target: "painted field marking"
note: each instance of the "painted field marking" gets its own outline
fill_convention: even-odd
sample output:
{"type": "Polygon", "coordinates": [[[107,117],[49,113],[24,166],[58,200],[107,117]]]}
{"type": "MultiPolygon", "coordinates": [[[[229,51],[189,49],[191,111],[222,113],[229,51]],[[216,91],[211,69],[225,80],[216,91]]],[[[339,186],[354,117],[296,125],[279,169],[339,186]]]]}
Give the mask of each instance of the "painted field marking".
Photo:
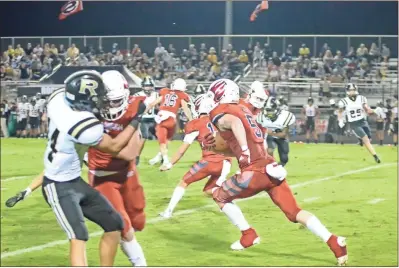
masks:
{"type": "Polygon", "coordinates": [[[315,201],[321,198],[319,197],[311,197],[309,198],[305,198],[303,201],[303,202],[308,203],[315,201]]]}
{"type": "Polygon", "coordinates": [[[384,198],[375,198],[377,199],[373,199],[367,202],[367,203],[372,204],[376,204],[381,202],[385,200],[384,198]]]}

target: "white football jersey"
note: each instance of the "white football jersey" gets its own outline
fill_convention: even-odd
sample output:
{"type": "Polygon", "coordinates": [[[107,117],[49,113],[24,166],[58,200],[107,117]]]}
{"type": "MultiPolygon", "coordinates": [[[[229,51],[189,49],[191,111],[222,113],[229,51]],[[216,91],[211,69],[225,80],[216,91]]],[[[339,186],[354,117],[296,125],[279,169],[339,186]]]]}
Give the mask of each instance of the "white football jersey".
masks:
{"type": "Polygon", "coordinates": [[[384,109],[385,108],[377,107],[374,111],[378,118],[379,119],[386,119],[386,113],[384,109]]]}
{"type": "Polygon", "coordinates": [[[282,110],[289,111],[289,106],[285,104],[281,105],[279,108],[282,110]]]}
{"type": "Polygon", "coordinates": [[[263,127],[269,129],[273,131],[278,130],[276,129],[282,130],[294,124],[296,119],[294,114],[288,111],[283,110],[279,110],[277,113],[277,117],[275,121],[272,121],[272,120],[261,113],[257,116],[257,122],[263,127]]]}
{"type": "Polygon", "coordinates": [[[29,110],[29,104],[28,102],[24,103],[20,102],[22,103],[18,103],[18,120],[24,119],[27,118],[29,110]]]}
{"type": "MultiPolygon", "coordinates": [[[[159,97],[159,93],[154,90],[151,94],[150,96],[147,96],[144,91],[140,91],[134,94],[133,96],[139,96],[146,97],[144,101],[144,104],[147,106],[153,102],[159,97]]],[[[148,114],[143,115],[142,118],[155,118],[156,114],[155,113],[155,107],[149,111],[148,110],[148,114]]]]}
{"type": "Polygon", "coordinates": [[[30,102],[28,106],[29,108],[29,117],[38,117],[39,115],[40,109],[40,105],[37,103],[34,104],[36,105],[32,105],[30,102]]]}
{"type": "Polygon", "coordinates": [[[51,180],[58,181],[69,181],[78,178],[81,174],[81,168],[83,157],[89,146],[97,145],[102,140],[104,128],[100,121],[90,112],[72,110],[65,98],[65,91],[63,88],[56,91],[50,96],[47,107],[48,111],[49,125],[48,142],[44,157],[45,172],[44,175],[51,180]]]}
{"type": "Polygon", "coordinates": [[[352,100],[348,97],[346,97],[340,100],[338,104],[340,108],[345,110],[347,117],[347,121],[349,122],[353,122],[365,119],[365,114],[363,106],[365,104],[367,104],[367,100],[364,96],[358,95],[354,101],[352,100]]]}
{"type": "Polygon", "coordinates": [[[40,112],[44,112],[45,107],[46,103],[46,100],[44,99],[39,99],[37,100],[37,104],[38,104],[40,108],[40,112]]]}
{"type": "Polygon", "coordinates": [[[312,117],[316,116],[316,109],[319,108],[315,105],[314,104],[310,106],[311,105],[306,104],[305,106],[304,104],[305,113],[307,117],[312,117]]]}

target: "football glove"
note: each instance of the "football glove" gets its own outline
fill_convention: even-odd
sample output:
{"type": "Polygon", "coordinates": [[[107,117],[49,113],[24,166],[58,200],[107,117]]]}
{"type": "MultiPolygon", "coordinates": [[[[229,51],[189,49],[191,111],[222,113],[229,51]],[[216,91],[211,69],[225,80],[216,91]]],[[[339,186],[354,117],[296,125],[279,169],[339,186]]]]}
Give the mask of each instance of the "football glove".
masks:
{"type": "Polygon", "coordinates": [[[216,141],[214,135],[212,133],[208,133],[203,139],[201,142],[201,147],[206,148],[212,148],[216,146],[216,141]]]}
{"type": "Polygon", "coordinates": [[[22,200],[24,200],[31,192],[30,188],[27,188],[27,189],[18,193],[14,196],[10,198],[6,201],[6,206],[11,208],[12,207],[13,207],[19,202],[22,200]]]}

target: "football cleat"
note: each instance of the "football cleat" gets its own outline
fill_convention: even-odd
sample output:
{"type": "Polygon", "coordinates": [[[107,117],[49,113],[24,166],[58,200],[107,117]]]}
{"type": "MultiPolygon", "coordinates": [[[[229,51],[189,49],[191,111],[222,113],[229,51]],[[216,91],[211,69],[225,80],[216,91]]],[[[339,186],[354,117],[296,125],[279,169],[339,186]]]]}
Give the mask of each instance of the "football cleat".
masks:
{"type": "Polygon", "coordinates": [[[231,245],[231,249],[234,250],[243,250],[247,248],[260,243],[260,238],[257,234],[255,230],[252,228],[247,229],[249,230],[242,231],[242,234],[241,239],[235,242],[231,245]]]}
{"type": "Polygon", "coordinates": [[[168,210],[164,210],[166,211],[159,213],[159,217],[160,216],[163,218],[168,219],[172,217],[172,212],[168,210]]]}
{"type": "Polygon", "coordinates": [[[149,164],[152,166],[156,164],[161,163],[162,159],[162,156],[160,155],[158,155],[153,158],[149,160],[149,164]]]}
{"type": "Polygon", "coordinates": [[[337,265],[340,266],[344,266],[347,264],[348,258],[347,250],[346,245],[346,238],[344,237],[338,237],[334,235],[332,235],[327,242],[327,243],[331,250],[334,254],[337,259],[337,265]]]}

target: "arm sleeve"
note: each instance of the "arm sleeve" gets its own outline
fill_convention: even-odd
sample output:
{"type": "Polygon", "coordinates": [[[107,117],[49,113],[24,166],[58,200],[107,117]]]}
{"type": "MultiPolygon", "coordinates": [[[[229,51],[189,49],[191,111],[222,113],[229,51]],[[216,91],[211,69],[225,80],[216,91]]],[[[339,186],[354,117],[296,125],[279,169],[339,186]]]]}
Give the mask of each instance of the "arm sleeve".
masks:
{"type": "Polygon", "coordinates": [[[68,134],[76,141],[81,144],[92,146],[99,144],[102,139],[104,131],[104,127],[99,120],[93,117],[90,117],[83,119],[78,122],[69,129],[68,134]]]}
{"type": "Polygon", "coordinates": [[[186,134],[183,141],[186,143],[191,144],[193,143],[198,136],[199,135],[199,131],[195,131],[193,132],[192,132],[188,134],[186,134]]]}

